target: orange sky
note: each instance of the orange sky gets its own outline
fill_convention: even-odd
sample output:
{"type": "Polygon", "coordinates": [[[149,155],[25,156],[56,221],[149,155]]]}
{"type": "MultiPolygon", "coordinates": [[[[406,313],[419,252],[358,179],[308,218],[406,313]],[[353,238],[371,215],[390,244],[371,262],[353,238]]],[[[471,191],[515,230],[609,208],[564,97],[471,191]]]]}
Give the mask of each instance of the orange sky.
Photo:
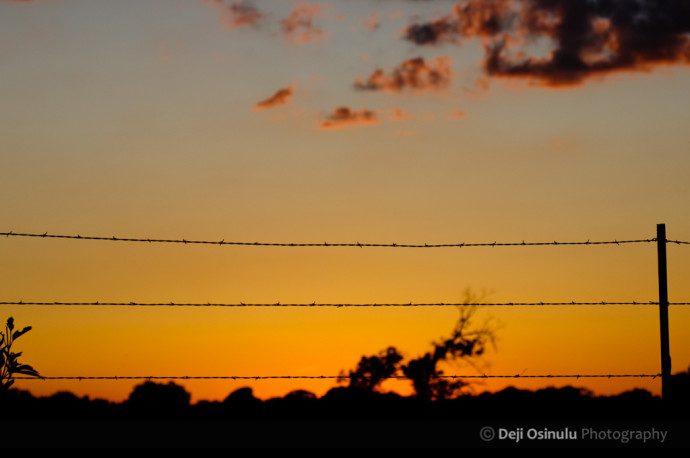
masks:
{"type": "MultiPolygon", "coordinates": [[[[666,222],[669,238],[690,240],[688,202],[690,74],[686,65],[653,66],[646,72],[616,72],[556,90],[533,85],[533,80],[491,78],[489,88],[474,81],[483,78],[481,39],[421,48],[400,38],[407,22],[447,14],[450,2],[328,2],[309,17],[323,35],[302,45],[289,38],[280,20],[291,15],[293,2],[254,2],[267,19],[257,26],[232,26],[207,2],[35,1],[26,3],[0,2],[0,63],[2,70],[0,125],[0,231],[33,232],[260,241],[469,242],[652,238],[657,223],[666,222]],[[445,87],[378,91],[354,89],[353,84],[379,67],[388,71],[417,56],[450,58],[451,79],[445,87]],[[345,116],[344,129],[320,129],[340,107],[376,112],[376,123],[345,116]],[[285,87],[292,90],[285,102],[257,112],[255,105],[285,87]],[[382,21],[378,29],[365,25],[372,12],[382,21]]],[[[5,238],[0,240],[2,300],[253,302],[406,302],[462,300],[464,288],[491,290],[490,301],[653,300],[657,299],[656,245],[420,250],[171,246],[5,238]]],[[[359,358],[395,344],[407,356],[416,356],[453,328],[456,310],[360,310],[53,308],[4,306],[1,313],[35,329],[17,344],[27,361],[46,375],[171,375],[335,374],[353,367],[359,358]]],[[[629,307],[485,309],[477,317],[498,323],[498,347],[485,358],[487,374],[659,372],[658,315],[655,308],[629,307]]],[[[251,385],[262,398],[301,388],[323,394],[333,382],[269,381],[246,383],[184,382],[195,399],[221,399],[239,385],[251,385]]],[[[29,382],[17,384],[41,395],[65,389],[89,396],[124,399],[133,382],[29,382]]],[[[671,302],[690,299],[690,248],[669,245],[669,289],[671,302]]],[[[671,309],[671,348],[675,372],[690,366],[690,313],[671,309]]],[[[658,393],[658,380],[594,380],[576,383],[604,394],[640,386],[658,393]]],[[[497,389],[509,383],[489,382],[475,389],[497,389]]],[[[526,387],[546,386],[544,381],[510,383],[526,387]]],[[[462,365],[447,372],[467,372],[473,369],[462,365]]],[[[391,387],[409,393],[406,383],[391,387]]]]}

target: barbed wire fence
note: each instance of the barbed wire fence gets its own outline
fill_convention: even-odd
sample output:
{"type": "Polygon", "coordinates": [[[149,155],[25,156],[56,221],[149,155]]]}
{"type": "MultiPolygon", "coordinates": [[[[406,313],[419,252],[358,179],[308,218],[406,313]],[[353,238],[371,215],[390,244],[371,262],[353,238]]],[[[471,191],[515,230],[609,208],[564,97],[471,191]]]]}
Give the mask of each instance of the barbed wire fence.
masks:
{"type": "MultiPolygon", "coordinates": [[[[23,232],[0,232],[0,236],[10,237],[141,243],[152,244],[212,245],[221,246],[263,247],[394,248],[414,248],[419,249],[481,247],[532,247],[624,245],[656,243],[658,249],[660,301],[578,301],[500,302],[420,302],[398,303],[294,303],[290,302],[262,303],[175,302],[57,301],[0,301],[0,306],[79,307],[83,306],[152,307],[226,307],[237,308],[254,307],[347,308],[380,307],[387,308],[400,307],[417,308],[440,307],[524,307],[621,306],[658,306],[660,311],[662,362],[662,371],[658,373],[612,374],[467,374],[435,375],[434,378],[445,379],[625,379],[633,378],[648,379],[662,378],[662,396],[665,397],[670,376],[670,351],[668,345],[668,306],[689,306],[690,302],[668,302],[666,288],[666,244],[690,245],[688,241],[666,239],[665,225],[657,225],[657,238],[570,241],[507,242],[411,243],[313,242],[261,242],[214,240],[200,240],[181,238],[166,239],[156,238],[57,234],[45,232],[41,233],[23,232]]],[[[289,375],[180,375],[172,376],[154,375],[138,376],[118,375],[96,376],[92,375],[46,376],[39,380],[69,380],[74,381],[97,380],[256,380],[347,380],[347,375],[289,375]]],[[[408,379],[401,375],[390,375],[385,379],[408,379]]],[[[38,380],[31,377],[22,377],[17,380],[38,380]]]]}
{"type": "MultiPolygon", "coordinates": [[[[378,303],[283,303],[279,302],[273,303],[214,303],[210,302],[202,303],[148,302],[107,302],[103,301],[83,302],[70,302],[48,301],[43,302],[27,301],[0,301],[0,305],[33,306],[78,307],[82,306],[121,307],[212,307],[245,308],[259,307],[304,308],[390,308],[400,307],[404,308],[443,307],[556,307],[589,306],[659,306],[659,301],[622,301],[578,302],[574,301],[566,302],[473,302],[451,303],[440,302],[378,303]]],[[[672,306],[690,306],[690,302],[668,302],[672,306]]]]}
{"type": "MultiPolygon", "coordinates": [[[[199,240],[182,238],[164,239],[148,237],[130,237],[58,234],[45,233],[27,233],[10,231],[8,232],[0,232],[0,236],[11,237],[59,239],[90,241],[125,242],[138,243],[165,244],[200,245],[274,247],[329,247],[333,248],[342,247],[375,248],[445,248],[488,247],[544,246],[615,245],[640,244],[656,242],[656,238],[642,239],[611,240],[562,241],[512,242],[460,242],[439,244],[435,243],[380,243],[358,242],[264,242],[213,240],[199,240]]],[[[672,243],[685,244],[690,244],[689,242],[676,241],[672,243]]]]}
{"type": "MultiPolygon", "coordinates": [[[[188,375],[166,376],[114,376],[52,376],[42,377],[43,380],[69,380],[73,381],[106,380],[114,381],[127,380],[235,380],[296,380],[335,380],[342,381],[350,379],[348,375],[257,375],[235,376],[231,375],[199,376],[188,375]]],[[[659,378],[662,374],[643,374],[497,374],[455,374],[449,375],[439,374],[429,375],[433,379],[520,379],[589,379],[596,378],[613,379],[630,378],[653,379],[659,378]]],[[[377,379],[398,380],[408,380],[408,376],[400,375],[390,375],[388,376],[377,376],[377,379]]],[[[21,380],[41,380],[31,377],[20,376],[13,378],[21,380]]],[[[360,375],[360,378],[368,378],[360,375]]]]}

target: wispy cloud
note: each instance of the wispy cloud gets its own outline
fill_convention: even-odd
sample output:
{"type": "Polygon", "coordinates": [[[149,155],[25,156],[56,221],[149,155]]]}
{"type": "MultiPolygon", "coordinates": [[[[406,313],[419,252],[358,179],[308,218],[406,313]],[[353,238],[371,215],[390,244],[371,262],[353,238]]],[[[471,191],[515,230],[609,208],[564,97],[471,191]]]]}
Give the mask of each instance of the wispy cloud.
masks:
{"type": "Polygon", "coordinates": [[[381,23],[380,15],[375,12],[371,12],[365,19],[363,24],[366,30],[373,31],[380,27],[381,23]]]}
{"type": "Polygon", "coordinates": [[[412,119],[412,115],[408,112],[405,111],[398,107],[392,109],[390,116],[390,121],[401,122],[408,121],[412,119]]]}
{"type": "Polygon", "coordinates": [[[377,124],[379,121],[377,113],[368,109],[354,110],[348,107],[339,107],[325,117],[320,123],[320,128],[330,130],[348,128],[367,125],[377,124]]]}
{"type": "Polygon", "coordinates": [[[354,87],[359,90],[366,91],[378,91],[385,90],[397,92],[405,89],[420,90],[438,90],[446,87],[450,81],[452,73],[449,57],[439,57],[430,62],[425,61],[422,57],[407,59],[388,73],[381,69],[376,69],[367,79],[355,81],[354,87]]]}
{"type": "Polygon", "coordinates": [[[291,12],[281,23],[283,32],[289,41],[296,44],[305,44],[319,41],[325,38],[326,34],[320,27],[315,24],[315,18],[321,14],[321,6],[317,4],[301,3],[295,6],[291,12]]]}
{"type": "Polygon", "coordinates": [[[260,21],[265,17],[265,13],[260,10],[249,0],[235,0],[231,1],[223,0],[205,0],[205,2],[217,8],[220,13],[222,23],[226,26],[230,28],[250,27],[257,26],[260,21]]]}
{"type": "Polygon", "coordinates": [[[259,110],[273,108],[288,103],[292,97],[294,92],[291,87],[288,87],[277,90],[274,94],[267,98],[256,103],[255,108],[259,110]]]}
{"type": "Polygon", "coordinates": [[[453,120],[462,120],[467,118],[467,114],[465,111],[459,110],[455,110],[450,113],[449,118],[453,120]]]}

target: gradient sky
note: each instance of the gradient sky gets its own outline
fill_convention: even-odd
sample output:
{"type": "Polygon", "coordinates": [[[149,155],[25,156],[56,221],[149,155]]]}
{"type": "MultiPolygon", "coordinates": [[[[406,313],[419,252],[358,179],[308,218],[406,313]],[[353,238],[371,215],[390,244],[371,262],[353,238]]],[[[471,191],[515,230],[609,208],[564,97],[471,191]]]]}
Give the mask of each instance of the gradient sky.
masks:
{"type": "MultiPolygon", "coordinates": [[[[537,78],[488,75],[483,66],[485,38],[466,37],[456,42],[421,46],[404,39],[407,25],[449,15],[455,1],[370,0],[317,2],[253,1],[261,16],[256,24],[239,23],[228,2],[180,1],[37,0],[0,2],[0,230],[253,241],[469,242],[654,238],[656,223],[666,222],[669,238],[690,240],[690,110],[690,68],[681,60],[588,75],[580,81],[558,86],[537,78]],[[444,57],[450,66],[445,84],[374,91],[354,88],[378,67],[388,73],[404,61],[419,57],[429,66],[444,57]],[[302,12],[305,26],[289,34],[284,21],[292,11],[302,12]],[[261,108],[255,104],[290,89],[261,108]],[[329,117],[339,129],[323,129],[329,117]]],[[[257,302],[393,302],[462,300],[464,289],[491,290],[491,301],[656,300],[656,249],[655,245],[427,250],[272,248],[144,245],[10,238],[0,240],[2,300],[257,302]]],[[[45,375],[174,375],[336,374],[355,365],[359,357],[393,345],[412,357],[452,329],[457,311],[444,309],[404,310],[255,310],[4,307],[1,313],[35,329],[18,343],[27,361],[45,375]]],[[[635,307],[482,310],[478,317],[499,323],[497,348],[485,359],[486,373],[655,373],[659,370],[657,309],[635,307]]],[[[39,395],[62,390],[119,400],[128,396],[132,382],[29,382],[17,383],[39,395]]],[[[670,301],[690,300],[690,248],[669,245],[670,301]]],[[[690,366],[690,311],[671,309],[671,343],[674,371],[690,366]]],[[[322,394],[333,382],[261,381],[249,384],[261,398],[303,388],[322,394]]],[[[604,394],[640,386],[658,393],[658,380],[599,380],[576,383],[604,394]]],[[[195,399],[221,399],[242,383],[184,382],[195,399]]],[[[547,382],[508,381],[476,385],[475,390],[544,386],[547,382]]],[[[447,372],[472,372],[462,365],[447,372]]],[[[549,44],[535,43],[545,53],[549,44]]]]}

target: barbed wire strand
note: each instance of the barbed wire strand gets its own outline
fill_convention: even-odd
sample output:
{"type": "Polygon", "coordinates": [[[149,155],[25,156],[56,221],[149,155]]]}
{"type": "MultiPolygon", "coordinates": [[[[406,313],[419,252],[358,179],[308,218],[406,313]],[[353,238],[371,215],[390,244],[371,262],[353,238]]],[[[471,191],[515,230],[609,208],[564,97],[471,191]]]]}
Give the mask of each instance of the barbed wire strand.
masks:
{"type": "MultiPolygon", "coordinates": [[[[336,308],[359,307],[508,307],[531,306],[539,307],[544,306],[651,306],[660,304],[655,301],[619,301],[579,302],[575,301],[565,302],[482,302],[478,303],[428,302],[388,303],[285,303],[278,302],[274,303],[214,303],[210,302],[204,303],[146,302],[106,302],[96,301],[92,302],[28,301],[0,301],[0,305],[37,306],[72,306],[77,307],[81,306],[154,307],[234,307],[238,308],[247,307],[326,307],[336,308]]],[[[669,302],[669,305],[678,306],[689,306],[690,302],[669,302]]]]}
{"type": "MultiPolygon", "coordinates": [[[[11,231],[7,232],[0,232],[0,236],[11,237],[21,237],[82,240],[121,242],[161,243],[170,244],[196,244],[226,246],[252,246],[275,247],[356,247],[363,248],[368,247],[395,248],[448,248],[481,247],[532,246],[563,246],[586,245],[615,245],[648,243],[655,242],[657,238],[643,239],[593,241],[581,241],[561,242],[557,241],[547,242],[511,242],[453,243],[440,244],[420,243],[391,243],[327,242],[308,243],[288,242],[262,242],[228,241],[223,240],[217,241],[203,240],[169,239],[122,237],[114,236],[109,237],[101,236],[90,236],[42,233],[19,233],[11,231]]],[[[673,243],[686,243],[673,241],[673,243]]]]}
{"type": "Polygon", "coordinates": [[[681,245],[690,245],[690,242],[686,241],[674,240],[667,240],[667,243],[669,243],[681,245]]]}
{"type": "MultiPolygon", "coordinates": [[[[21,376],[12,378],[22,380],[46,381],[53,380],[73,380],[77,381],[96,380],[110,380],[114,381],[135,380],[261,380],[291,379],[310,380],[347,380],[349,375],[259,375],[237,376],[230,375],[202,376],[181,375],[175,376],[121,376],[114,375],[110,376],[47,376],[40,378],[21,376]]],[[[513,374],[501,374],[497,375],[483,374],[468,374],[438,375],[431,377],[437,379],[543,379],[566,378],[582,379],[597,378],[615,379],[622,378],[649,378],[653,379],[661,377],[661,374],[649,374],[642,373],[638,374],[513,374]]],[[[401,380],[409,378],[402,375],[393,375],[380,378],[401,380]]]]}

